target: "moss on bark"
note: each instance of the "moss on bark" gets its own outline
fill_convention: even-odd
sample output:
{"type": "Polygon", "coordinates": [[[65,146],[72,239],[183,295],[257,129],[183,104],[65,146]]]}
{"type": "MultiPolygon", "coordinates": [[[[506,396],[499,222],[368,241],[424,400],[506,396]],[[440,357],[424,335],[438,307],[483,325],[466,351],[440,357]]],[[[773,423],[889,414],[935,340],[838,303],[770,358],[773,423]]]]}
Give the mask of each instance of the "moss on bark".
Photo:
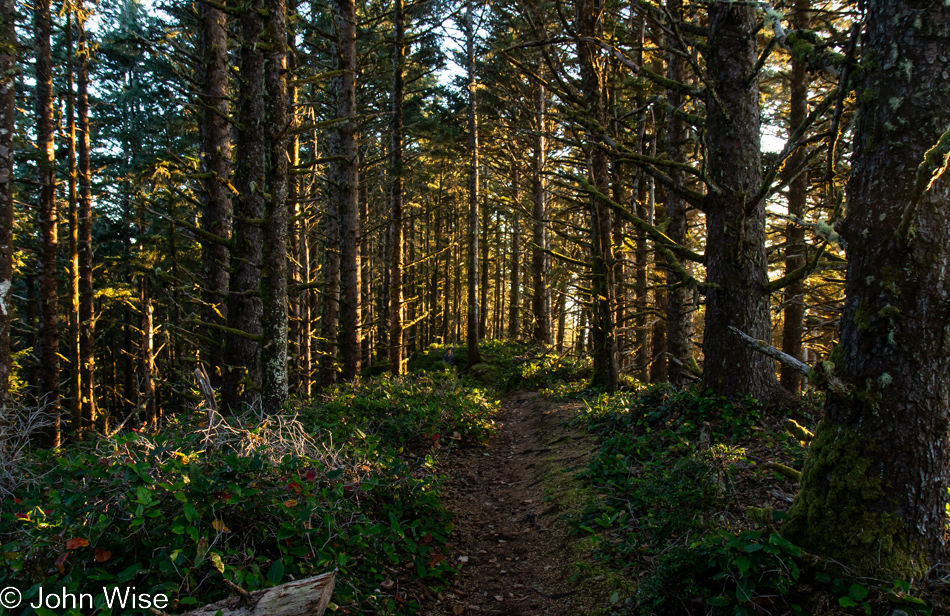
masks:
{"type": "Polygon", "coordinates": [[[791,541],[810,551],[844,563],[856,574],[878,576],[885,572],[899,579],[920,578],[929,567],[925,549],[908,542],[905,525],[894,511],[896,504],[881,480],[879,469],[881,464],[874,444],[852,429],[824,420],[819,425],[803,470],[802,492],[797,496],[789,512],[789,520],[782,529],[782,534],[791,541]]]}

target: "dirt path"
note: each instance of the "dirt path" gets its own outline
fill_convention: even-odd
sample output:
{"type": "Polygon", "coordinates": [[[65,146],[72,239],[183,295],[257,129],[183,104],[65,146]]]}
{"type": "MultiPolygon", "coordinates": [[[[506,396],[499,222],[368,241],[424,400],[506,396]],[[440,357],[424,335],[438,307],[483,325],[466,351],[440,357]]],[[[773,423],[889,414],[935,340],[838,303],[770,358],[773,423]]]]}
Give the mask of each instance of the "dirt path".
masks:
{"type": "Polygon", "coordinates": [[[557,498],[544,500],[557,490],[553,477],[578,465],[586,455],[587,444],[581,438],[567,433],[560,425],[572,406],[552,404],[534,393],[517,393],[504,398],[498,418],[499,430],[487,449],[469,448],[451,455],[446,471],[450,475],[444,490],[446,506],[456,515],[451,559],[463,563],[462,575],[454,587],[422,607],[421,614],[431,616],[483,613],[510,615],[561,615],[587,613],[580,606],[586,600],[576,583],[570,582],[572,557],[567,546],[568,529],[560,514],[557,498]]]}

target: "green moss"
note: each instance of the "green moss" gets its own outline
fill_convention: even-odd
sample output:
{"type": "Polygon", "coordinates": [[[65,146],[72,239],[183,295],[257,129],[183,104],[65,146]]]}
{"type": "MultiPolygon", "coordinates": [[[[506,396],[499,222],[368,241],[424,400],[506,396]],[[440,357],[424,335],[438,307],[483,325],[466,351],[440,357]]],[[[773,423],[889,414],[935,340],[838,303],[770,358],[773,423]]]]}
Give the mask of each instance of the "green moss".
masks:
{"type": "Polygon", "coordinates": [[[809,441],[814,438],[814,434],[809,430],[797,422],[793,419],[789,418],[784,422],[783,426],[787,432],[800,441],[809,441]]]}
{"type": "Polygon", "coordinates": [[[927,570],[928,564],[924,551],[909,542],[904,523],[892,512],[895,506],[880,477],[876,461],[876,447],[858,432],[824,419],[819,425],[803,470],[802,490],[789,511],[789,519],[782,532],[789,540],[812,552],[838,561],[853,569],[856,574],[880,576],[883,572],[901,580],[920,576],[927,570]]]}
{"type": "Polygon", "coordinates": [[[900,290],[898,283],[907,276],[899,270],[890,266],[886,266],[881,269],[882,277],[882,285],[885,290],[895,295],[900,296],[900,290]]]}
{"type": "Polygon", "coordinates": [[[871,308],[865,304],[860,304],[855,312],[854,321],[858,332],[862,333],[870,329],[870,320],[872,313],[871,308]]]}
{"type": "Polygon", "coordinates": [[[878,312],[878,316],[882,318],[893,319],[900,315],[900,309],[895,306],[887,305],[878,312]]]}

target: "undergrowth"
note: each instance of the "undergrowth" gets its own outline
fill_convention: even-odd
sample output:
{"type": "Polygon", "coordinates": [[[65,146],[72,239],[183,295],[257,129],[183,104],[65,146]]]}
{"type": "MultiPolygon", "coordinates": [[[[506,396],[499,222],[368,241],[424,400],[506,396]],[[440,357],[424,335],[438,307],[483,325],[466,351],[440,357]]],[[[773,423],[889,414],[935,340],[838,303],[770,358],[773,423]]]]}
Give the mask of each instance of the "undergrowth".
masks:
{"type": "Polygon", "coordinates": [[[578,357],[572,354],[534,343],[509,341],[485,341],[480,344],[481,362],[470,367],[467,364],[467,350],[465,346],[434,344],[411,357],[407,363],[410,373],[420,373],[450,369],[455,369],[463,380],[472,385],[488,386],[502,393],[519,390],[539,390],[571,383],[573,391],[583,390],[585,381],[589,379],[591,367],[590,357],[578,357]],[[452,353],[450,360],[446,353],[451,349],[452,353]]]}
{"type": "Polygon", "coordinates": [[[573,525],[580,536],[597,541],[592,557],[636,582],[636,593],[623,605],[615,594],[616,612],[643,615],[688,614],[733,614],[741,616],[764,614],[928,614],[932,612],[906,582],[884,583],[842,578],[821,570],[803,551],[782,537],[779,527],[797,484],[774,470],[776,462],[786,468],[801,467],[807,444],[781,428],[783,420],[751,399],[736,402],[662,386],[649,386],[608,396],[603,394],[588,398],[574,425],[599,436],[599,447],[581,477],[596,489],[597,496],[588,501],[583,517],[573,525]]]}
{"type": "MultiPolygon", "coordinates": [[[[149,613],[145,610],[111,610],[104,606],[103,588],[134,586],[137,593],[167,594],[171,611],[224,598],[230,593],[222,578],[250,591],[333,570],[338,572],[333,600],[341,613],[407,614],[416,612],[422,595],[447,583],[457,570],[443,556],[452,521],[439,500],[439,479],[433,472],[437,456],[462,442],[484,442],[494,429],[491,418],[498,405],[482,390],[463,386],[448,374],[397,378],[380,378],[328,391],[319,401],[279,417],[237,416],[223,418],[197,413],[180,417],[156,434],[131,433],[89,444],[79,443],[54,452],[36,452],[26,461],[40,478],[4,497],[0,514],[0,587],[19,587],[27,604],[42,585],[45,592],[91,593],[96,596],[96,614],[149,613]]],[[[38,614],[90,614],[89,610],[40,610],[38,614]]]]}

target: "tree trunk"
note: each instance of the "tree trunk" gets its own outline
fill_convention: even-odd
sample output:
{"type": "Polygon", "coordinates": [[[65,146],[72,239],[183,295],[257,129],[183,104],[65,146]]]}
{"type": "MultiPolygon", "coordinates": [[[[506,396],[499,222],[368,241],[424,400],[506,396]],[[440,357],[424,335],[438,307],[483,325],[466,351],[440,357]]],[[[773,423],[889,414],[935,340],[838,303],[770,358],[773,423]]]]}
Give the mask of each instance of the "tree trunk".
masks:
{"type": "Polygon", "coordinates": [[[37,163],[39,191],[37,209],[39,233],[40,314],[39,333],[40,384],[39,391],[39,403],[48,424],[42,432],[44,445],[53,448],[60,446],[60,378],[57,255],[58,251],[55,162],[54,127],[52,104],[52,64],[50,43],[51,29],[50,0],[39,0],[34,4],[35,64],[36,81],[35,94],[36,105],[37,163]]]}
{"type": "Polygon", "coordinates": [[[259,221],[265,216],[265,166],[266,162],[264,76],[262,0],[255,0],[242,13],[240,20],[242,39],[240,58],[239,129],[237,133],[237,187],[239,194],[235,209],[233,247],[230,276],[224,358],[226,366],[222,382],[222,405],[225,410],[237,410],[241,404],[255,405],[258,401],[261,379],[259,363],[259,344],[263,309],[260,292],[263,233],[259,221]]]}
{"type": "Polygon", "coordinates": [[[513,340],[518,340],[520,336],[520,314],[521,288],[520,284],[521,276],[520,268],[521,254],[521,229],[520,206],[520,168],[517,162],[512,161],[512,187],[513,193],[512,198],[513,202],[511,224],[512,228],[511,249],[510,291],[508,337],[513,340]]]}
{"type": "Polygon", "coordinates": [[[405,36],[403,0],[394,0],[394,13],[393,86],[392,149],[392,176],[391,217],[392,239],[390,307],[390,341],[389,354],[390,372],[395,375],[403,373],[403,291],[402,286],[403,248],[403,78],[405,59],[405,36]]]}
{"type": "Polygon", "coordinates": [[[15,131],[15,77],[17,37],[15,28],[16,0],[0,0],[0,424],[10,421],[10,406],[9,387],[12,365],[10,336],[13,308],[12,302],[13,242],[14,208],[13,203],[13,139],[15,131]]]}
{"type": "Polygon", "coordinates": [[[71,420],[70,431],[76,435],[81,434],[82,426],[80,397],[81,393],[81,365],[79,319],[79,257],[78,253],[79,233],[77,175],[75,100],[74,85],[75,53],[73,47],[73,10],[67,10],[65,29],[66,55],[66,129],[68,172],[67,176],[68,220],[69,321],[68,334],[68,355],[70,371],[69,376],[69,413],[71,420]]]}
{"type": "MultiPolygon", "coordinates": [[[[227,26],[225,13],[209,4],[201,2],[196,7],[199,13],[198,52],[201,61],[198,66],[199,102],[203,109],[200,127],[201,151],[200,155],[201,173],[202,229],[224,240],[229,240],[231,236],[232,201],[228,185],[231,178],[231,142],[229,118],[229,88],[227,46],[227,26]]],[[[202,237],[203,299],[204,303],[203,320],[209,324],[227,323],[230,253],[227,243],[202,237]]],[[[211,367],[212,384],[220,383],[224,367],[223,346],[211,344],[207,361],[211,367]]],[[[208,326],[204,333],[211,340],[220,340],[220,334],[216,328],[208,326]]]]}
{"type": "MultiPolygon", "coordinates": [[[[638,228],[635,243],[635,278],[634,295],[636,315],[634,321],[635,326],[636,368],[637,379],[643,383],[650,383],[651,346],[650,341],[649,296],[648,282],[649,264],[648,246],[646,232],[638,228]]],[[[641,177],[646,173],[638,170],[638,180],[635,184],[634,191],[634,205],[640,218],[649,224],[653,224],[653,215],[652,204],[647,201],[648,191],[645,183],[641,177]]]]}
{"type": "Polygon", "coordinates": [[[481,264],[480,268],[479,301],[480,310],[479,319],[479,340],[485,340],[487,332],[486,333],[488,313],[489,257],[490,212],[487,200],[487,193],[482,193],[482,206],[481,213],[482,219],[480,239],[480,252],[481,264]]]}
{"type": "Polygon", "coordinates": [[[361,235],[360,245],[361,289],[360,295],[361,301],[361,329],[363,336],[361,343],[361,364],[364,368],[371,366],[374,352],[374,342],[373,338],[374,328],[370,327],[373,322],[372,271],[372,258],[368,203],[368,189],[366,179],[366,148],[362,147],[359,154],[359,212],[361,235]]]}
{"type": "Polygon", "coordinates": [[[559,354],[563,352],[565,336],[566,317],[567,283],[563,282],[558,290],[557,308],[558,322],[556,341],[556,347],[559,354]]]}
{"type": "Polygon", "coordinates": [[[950,177],[944,172],[950,141],[950,83],[942,75],[950,70],[946,49],[950,48],[950,8],[944,3],[874,0],[867,3],[867,37],[864,44],[865,61],[848,192],[848,216],[838,230],[847,247],[849,268],[839,344],[834,357],[834,373],[849,387],[851,398],[828,395],[824,417],[810,446],[802,477],[802,490],[791,509],[784,533],[808,549],[841,561],[857,575],[900,579],[921,578],[930,566],[944,558],[949,463],[947,410],[950,406],[950,243],[950,177]]]}
{"type": "Polygon", "coordinates": [[[330,163],[329,180],[329,200],[334,202],[339,215],[339,240],[340,268],[339,343],[341,366],[341,378],[352,381],[360,372],[360,289],[358,203],[358,158],[356,134],[357,124],[356,95],[356,10],[354,0],[333,0],[333,10],[338,36],[334,56],[335,67],[343,73],[333,79],[337,122],[329,135],[331,155],[340,158],[330,163]]]}
{"type": "MultiPolygon", "coordinates": [[[[782,350],[796,359],[802,359],[802,345],[805,308],[804,300],[805,282],[804,277],[784,288],[782,350]]],[[[789,134],[793,134],[806,119],[808,112],[808,85],[807,62],[794,55],[791,60],[789,119],[789,134]]],[[[805,228],[798,224],[788,221],[786,228],[785,270],[788,274],[806,264],[805,228]]],[[[805,215],[808,184],[808,174],[804,171],[790,181],[788,188],[788,214],[802,219],[805,215]]],[[[801,389],[803,375],[782,363],[780,375],[781,384],[787,390],[794,393],[801,389]]],[[[795,28],[804,31],[810,28],[809,8],[811,0],[795,0],[795,28]]],[[[786,164],[786,169],[793,170],[801,167],[807,155],[806,147],[801,147],[794,152],[786,164]]]]}
{"type": "MultiPolygon", "coordinates": [[[[688,383],[686,366],[690,365],[692,354],[692,302],[693,294],[690,288],[674,277],[672,267],[678,264],[668,262],[663,274],[667,284],[666,331],[669,382],[680,388],[688,383]]],[[[679,245],[686,246],[688,239],[688,203],[673,190],[666,190],[666,215],[668,221],[666,231],[669,238],[679,245]]],[[[686,123],[671,112],[667,118],[666,146],[669,158],[673,162],[685,163],[687,159],[687,145],[688,135],[686,123]]],[[[685,82],[685,60],[680,54],[669,52],[667,77],[676,82],[685,82]]],[[[685,104],[685,97],[679,90],[669,89],[666,94],[671,107],[678,110],[685,104]]],[[[682,19],[683,0],[668,0],[667,7],[674,19],[682,19]]],[[[685,184],[685,172],[675,167],[670,167],[668,172],[672,181],[679,185],[685,184]]],[[[687,270],[689,264],[681,261],[680,266],[687,270]]],[[[669,39],[668,45],[675,47],[676,43],[669,39]]],[[[667,254],[667,260],[676,258],[667,254]]]]}
{"type": "Polygon", "coordinates": [[[469,197],[467,252],[467,263],[468,269],[467,292],[468,307],[467,314],[467,366],[471,367],[481,362],[479,347],[479,330],[480,312],[478,287],[479,251],[479,169],[478,128],[476,103],[475,56],[475,32],[473,0],[467,1],[465,30],[466,34],[468,108],[468,117],[469,175],[468,179],[469,197]]]}
{"type": "Polygon", "coordinates": [[[752,202],[762,183],[758,78],[751,79],[758,57],[756,41],[760,9],[751,5],[716,0],[709,8],[709,49],[707,63],[711,88],[706,105],[707,168],[709,176],[721,192],[711,191],[706,200],[707,229],[706,262],[708,289],[705,322],[703,387],[718,395],[731,397],[751,395],[763,401],[774,399],[779,391],[773,360],[741,343],[728,328],[733,326],[757,339],[771,340],[771,328],[765,243],[765,201],[752,202]]]}
{"type": "MultiPolygon", "coordinates": [[[[593,363],[592,386],[602,387],[611,392],[617,388],[619,379],[617,360],[613,309],[614,303],[613,258],[611,240],[612,219],[610,208],[594,195],[589,195],[592,256],[592,287],[593,363]]],[[[590,124],[586,127],[590,174],[588,180],[593,190],[605,196],[608,190],[608,166],[606,154],[602,147],[606,116],[603,83],[603,58],[598,45],[590,40],[577,40],[577,53],[580,65],[581,87],[590,124]]],[[[577,4],[577,29],[580,36],[589,39],[599,39],[603,32],[603,7],[599,0],[579,0],[577,4]]]]}
{"type": "Polygon", "coordinates": [[[543,86],[536,85],[534,91],[534,128],[536,132],[533,138],[532,149],[532,243],[532,310],[534,325],[532,338],[535,342],[546,345],[551,345],[551,322],[550,291],[548,285],[548,274],[550,259],[546,251],[549,247],[546,223],[546,189],[543,175],[546,164],[547,153],[546,124],[546,98],[543,86]]]}
{"type": "MultiPolygon", "coordinates": [[[[306,300],[306,291],[291,291],[295,285],[301,284],[305,280],[304,273],[303,245],[305,244],[306,228],[304,208],[301,197],[302,176],[297,173],[301,166],[300,157],[301,143],[299,125],[299,91],[296,84],[290,83],[288,87],[288,125],[287,156],[289,168],[287,179],[287,220],[288,268],[287,280],[290,287],[288,291],[288,388],[293,381],[295,391],[300,395],[309,378],[303,375],[301,368],[304,341],[303,328],[303,305],[306,300]]],[[[292,20],[286,27],[287,73],[292,76],[298,74],[296,41],[297,33],[292,20]]],[[[296,15],[298,6],[296,0],[292,0],[286,8],[287,15],[296,15]]]]}
{"type": "MultiPolygon", "coordinates": [[[[651,347],[650,382],[655,383],[663,383],[668,382],[667,333],[667,324],[665,319],[667,312],[667,288],[660,282],[667,278],[654,269],[654,304],[657,315],[653,320],[651,347]]],[[[660,220],[665,220],[665,206],[657,206],[654,180],[651,176],[648,180],[648,197],[650,210],[655,212],[654,217],[660,220]]],[[[652,141],[652,146],[651,156],[655,157],[658,135],[654,134],[652,141]]],[[[656,243],[654,243],[654,262],[657,262],[656,252],[656,243]]],[[[655,121],[653,121],[654,131],[658,131],[655,121]]]]}
{"type": "Polygon", "coordinates": [[[157,424],[154,379],[153,381],[154,358],[153,307],[149,293],[147,277],[143,274],[140,278],[139,285],[139,301],[141,314],[140,329],[139,370],[138,378],[139,384],[139,403],[142,424],[150,430],[156,430],[157,424]]]}
{"type": "Polygon", "coordinates": [[[279,413],[286,401],[289,388],[287,368],[288,330],[287,295],[287,235],[288,223],[287,194],[288,190],[287,135],[289,127],[286,78],[287,58],[286,0],[267,0],[263,37],[266,51],[264,76],[266,157],[265,162],[265,207],[262,233],[263,243],[261,278],[262,320],[261,324],[262,342],[260,346],[262,410],[267,414],[279,413]]]}
{"type": "Polygon", "coordinates": [[[578,326],[575,335],[575,349],[577,354],[583,356],[587,349],[586,338],[587,340],[587,308],[582,301],[579,304],[578,326]]]}
{"type": "Polygon", "coordinates": [[[80,398],[83,432],[93,430],[97,417],[95,390],[95,336],[93,276],[92,211],[88,77],[89,45],[86,34],[82,2],[77,5],[78,25],[77,54],[78,58],[77,95],[78,127],[79,137],[78,147],[79,219],[78,257],[79,261],[79,283],[80,363],[81,367],[80,382],[81,387],[80,398]]]}
{"type": "MultiPolygon", "coordinates": [[[[326,258],[324,264],[324,286],[322,294],[321,330],[320,385],[323,389],[335,383],[337,373],[338,345],[337,334],[339,326],[340,282],[340,256],[339,247],[340,243],[339,216],[338,203],[333,199],[327,199],[327,208],[324,216],[325,250],[326,258]]],[[[327,193],[332,192],[328,184],[327,193]]]]}

